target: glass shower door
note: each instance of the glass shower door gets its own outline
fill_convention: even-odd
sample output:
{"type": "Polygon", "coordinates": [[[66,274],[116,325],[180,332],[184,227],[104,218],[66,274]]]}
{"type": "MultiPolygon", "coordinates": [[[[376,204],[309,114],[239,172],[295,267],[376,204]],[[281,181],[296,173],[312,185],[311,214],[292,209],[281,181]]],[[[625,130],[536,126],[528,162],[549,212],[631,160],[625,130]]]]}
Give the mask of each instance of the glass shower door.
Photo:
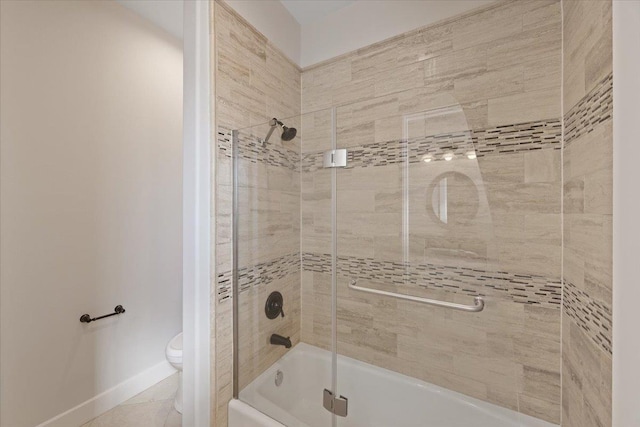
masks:
{"type": "Polygon", "coordinates": [[[514,331],[504,321],[512,308],[509,303],[492,297],[492,266],[495,247],[492,217],[473,138],[462,107],[453,101],[402,114],[394,113],[391,105],[370,101],[337,108],[337,150],[346,150],[347,165],[336,165],[335,209],[336,297],[336,395],[346,397],[347,417],[337,416],[337,425],[347,427],[401,427],[520,426],[517,412],[493,408],[492,402],[500,400],[501,406],[517,409],[517,365],[514,361],[511,343],[514,331]]]}
{"type": "MultiPolygon", "coordinates": [[[[233,131],[230,147],[232,154],[232,171],[219,164],[219,173],[232,172],[233,178],[233,276],[234,350],[234,396],[271,418],[289,427],[324,427],[332,425],[332,414],[322,407],[322,390],[331,387],[332,376],[331,337],[331,210],[332,206],[330,172],[316,162],[317,156],[331,147],[331,111],[321,111],[302,116],[278,119],[282,124],[265,123],[248,128],[233,131]],[[298,129],[295,137],[291,138],[292,128],[298,129]],[[288,134],[283,134],[286,125],[288,134]]],[[[228,293],[221,293],[220,309],[230,308],[228,293]]]]}

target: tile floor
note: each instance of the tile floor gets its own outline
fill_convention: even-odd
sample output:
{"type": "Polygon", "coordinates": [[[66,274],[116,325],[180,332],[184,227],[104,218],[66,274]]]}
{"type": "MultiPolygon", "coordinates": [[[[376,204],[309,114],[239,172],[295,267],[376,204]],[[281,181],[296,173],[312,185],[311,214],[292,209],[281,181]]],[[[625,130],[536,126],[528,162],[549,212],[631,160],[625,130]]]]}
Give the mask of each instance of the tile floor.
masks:
{"type": "Polygon", "coordinates": [[[173,407],[173,403],[178,384],[178,374],[176,373],[118,406],[83,425],[82,427],[182,427],[181,416],[173,407]]]}

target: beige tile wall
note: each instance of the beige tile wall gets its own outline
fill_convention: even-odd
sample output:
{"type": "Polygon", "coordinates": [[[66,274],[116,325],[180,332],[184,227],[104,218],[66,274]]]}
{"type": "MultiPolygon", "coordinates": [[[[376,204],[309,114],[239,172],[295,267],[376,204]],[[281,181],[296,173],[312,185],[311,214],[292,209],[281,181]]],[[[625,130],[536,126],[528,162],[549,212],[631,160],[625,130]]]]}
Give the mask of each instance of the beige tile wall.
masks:
{"type": "Polygon", "coordinates": [[[331,252],[330,179],[329,171],[304,165],[330,146],[330,119],[325,111],[313,112],[337,104],[338,146],[350,148],[355,166],[338,170],[338,254],[348,265],[338,275],[338,348],[341,353],[559,424],[560,418],[560,328],[559,283],[561,272],[561,163],[559,130],[533,148],[527,144],[546,126],[560,124],[561,11],[559,1],[509,1],[436,25],[420,29],[305,70],[302,75],[302,111],[311,113],[302,118],[301,233],[303,264],[301,299],[301,340],[327,348],[330,336],[330,277],[316,261],[331,252]],[[440,157],[461,132],[471,135],[467,145],[456,145],[454,161],[411,162],[409,169],[409,240],[403,240],[403,174],[400,140],[414,140],[418,150],[430,150],[420,141],[433,136],[440,157]],[[357,293],[346,288],[349,279],[358,277],[360,285],[471,304],[473,294],[486,295],[487,307],[481,314],[459,313],[357,293]],[[404,258],[425,271],[438,270],[446,279],[401,285],[407,274],[380,271],[379,277],[371,277],[370,266],[401,264],[404,258]],[[451,193],[450,212],[453,223],[445,226],[433,214],[433,187],[447,175],[451,193]],[[533,299],[507,296],[507,287],[529,289],[536,280],[553,284],[555,298],[532,295],[533,299]],[[480,156],[480,135],[488,135],[486,147],[491,145],[491,136],[502,132],[497,148],[480,156]],[[505,289],[488,289],[480,276],[505,284],[505,289]],[[468,282],[447,275],[467,267],[468,282]],[[521,128],[532,129],[511,139],[507,134],[521,128]],[[479,154],[476,160],[466,159],[466,150],[479,154]]]}
{"type": "MultiPolygon", "coordinates": [[[[305,69],[302,78],[302,112],[316,111],[336,105],[351,104],[358,101],[378,99],[375,104],[382,117],[391,113],[403,113],[410,109],[418,111],[431,107],[435,96],[453,95],[456,101],[462,104],[473,128],[559,117],[560,113],[557,94],[560,71],[558,37],[560,29],[559,1],[506,1],[484,11],[418,30],[366,48],[325,63],[305,69]],[[504,109],[515,116],[503,116],[504,109]],[[511,22],[508,26],[502,25],[505,20],[511,22]]],[[[376,123],[375,111],[358,119],[376,123]]]]}
{"type": "MultiPolygon", "coordinates": [[[[216,2],[218,124],[223,130],[262,123],[272,116],[285,117],[338,105],[338,145],[359,149],[404,138],[466,130],[477,133],[524,123],[537,124],[560,117],[560,10],[558,1],[508,1],[463,17],[415,31],[305,70],[302,74],[302,102],[300,106],[299,70],[227,7],[216,2]],[[415,120],[403,131],[405,117],[452,105],[461,105],[463,120],[415,120]]],[[[562,367],[565,376],[560,386],[560,317],[558,308],[540,303],[524,304],[503,295],[476,290],[487,295],[487,310],[474,315],[417,307],[411,304],[353,293],[345,287],[353,273],[339,275],[339,352],[557,423],[560,419],[560,388],[563,392],[564,426],[610,425],[611,355],[607,343],[611,298],[611,123],[606,118],[573,132],[565,143],[565,276],[567,289],[579,298],[565,298],[562,367]],[[594,307],[605,315],[582,318],[574,312],[581,307],[594,307]]],[[[411,262],[472,267],[482,271],[541,276],[552,281],[560,278],[560,156],[556,146],[494,153],[469,162],[431,163],[428,169],[412,164],[412,216],[409,252],[411,262]],[[477,212],[473,221],[450,228],[440,226],[429,211],[431,185],[440,174],[457,171],[470,177],[479,194],[478,207],[460,202],[457,213],[477,212]]],[[[250,265],[270,262],[299,250],[311,254],[330,253],[329,175],[327,170],[302,171],[299,188],[287,184],[297,180],[294,170],[247,161],[243,168],[248,218],[262,217],[260,224],[246,223],[242,258],[250,265]],[[302,203],[296,206],[295,195],[299,190],[302,203]],[[299,215],[303,228],[293,227],[299,215]]],[[[401,261],[402,175],[399,163],[339,170],[339,256],[382,261],[401,261]]],[[[611,73],[611,1],[565,1],[565,119],[577,110],[601,119],[602,92],[611,73]]],[[[292,304],[292,314],[300,313],[300,323],[273,323],[274,328],[308,342],[327,347],[330,334],[328,317],[330,277],[324,272],[304,270],[301,280],[294,274],[243,293],[241,317],[249,329],[241,345],[248,369],[244,384],[281,355],[264,344],[271,330],[257,317],[268,289],[285,289],[287,300],[295,301],[299,292],[302,307],[292,304]]],[[[230,396],[231,304],[214,297],[216,332],[217,425],[226,425],[226,404],[230,396]]],[[[230,201],[229,158],[219,152],[218,266],[221,271],[230,270],[230,201]]],[[[330,116],[325,110],[300,117],[303,158],[330,147],[330,116]]],[[[376,280],[362,280],[359,284],[468,303],[470,297],[464,293],[396,285],[388,287],[376,280]]]]}
{"type": "Polygon", "coordinates": [[[610,0],[592,1],[564,0],[564,110],[566,130],[564,144],[564,207],[564,271],[565,291],[563,315],[563,381],[563,425],[568,427],[587,426],[611,426],[611,382],[612,360],[611,348],[612,258],[612,55],[612,20],[610,0]]]}
{"type": "MultiPolygon", "coordinates": [[[[297,117],[286,123],[297,128],[300,111],[300,70],[264,37],[223,2],[212,1],[215,34],[213,71],[216,93],[217,146],[214,154],[217,165],[215,233],[216,237],[216,276],[211,301],[214,315],[212,319],[214,404],[213,425],[223,427],[227,425],[227,404],[232,395],[232,303],[229,297],[232,260],[231,231],[232,194],[230,130],[266,123],[271,117],[297,117]]],[[[241,268],[276,265],[285,256],[299,253],[299,173],[285,164],[262,162],[266,153],[279,153],[282,158],[299,157],[299,141],[283,145],[275,132],[268,147],[258,146],[256,138],[249,138],[250,133],[243,133],[244,154],[239,164],[240,226],[239,263],[241,268]]],[[[289,336],[296,342],[299,334],[299,260],[295,266],[269,280],[262,280],[259,286],[250,286],[240,294],[240,382],[245,385],[283,354],[284,350],[267,344],[271,332],[289,336]],[[267,320],[263,309],[267,294],[273,290],[278,290],[284,294],[286,318],[267,320]]],[[[254,129],[265,138],[267,125],[254,129]]]]}

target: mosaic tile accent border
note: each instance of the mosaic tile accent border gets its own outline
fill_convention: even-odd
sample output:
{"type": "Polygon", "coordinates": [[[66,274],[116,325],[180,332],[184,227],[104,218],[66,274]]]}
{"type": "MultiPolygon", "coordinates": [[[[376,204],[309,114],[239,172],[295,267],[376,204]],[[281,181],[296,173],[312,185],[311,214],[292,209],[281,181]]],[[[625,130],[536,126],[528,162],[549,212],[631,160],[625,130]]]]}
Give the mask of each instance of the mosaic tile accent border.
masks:
{"type": "MultiPolygon", "coordinates": [[[[410,284],[429,289],[437,289],[472,296],[494,296],[508,298],[517,303],[538,305],[547,307],[560,308],[562,293],[561,281],[541,276],[501,272],[459,267],[424,264],[405,266],[402,262],[380,261],[369,258],[348,257],[340,256],[337,260],[337,269],[339,275],[392,284],[410,284]]],[[[331,255],[325,254],[302,253],[302,269],[307,271],[331,273],[331,255]]]]}
{"type": "Polygon", "coordinates": [[[216,289],[218,301],[222,302],[231,298],[232,292],[232,271],[226,271],[224,272],[218,273],[216,283],[216,289]]]}
{"type": "Polygon", "coordinates": [[[606,121],[612,119],[613,107],[613,77],[611,72],[589,93],[583,98],[569,111],[565,117],[565,144],[569,144],[582,135],[592,132],[597,125],[606,121]]]}
{"type": "MultiPolygon", "coordinates": [[[[471,151],[478,157],[545,149],[554,149],[558,151],[561,147],[562,127],[560,119],[551,119],[542,121],[500,126],[486,129],[472,130],[429,136],[403,141],[391,141],[368,144],[348,149],[348,162],[347,169],[352,168],[383,166],[403,163],[408,154],[409,163],[419,163],[425,156],[429,156],[435,161],[442,160],[443,155],[447,153],[453,153],[456,157],[465,156],[471,151]]],[[[301,165],[301,172],[311,172],[322,168],[322,152],[317,152],[302,154],[301,165]]]]}
{"type": "MultiPolygon", "coordinates": [[[[239,275],[239,289],[240,293],[247,291],[252,287],[262,284],[267,284],[290,275],[300,272],[300,253],[292,253],[278,258],[251,266],[240,268],[239,275]]],[[[222,302],[230,298],[232,293],[232,271],[227,271],[218,274],[216,288],[218,301],[222,302]]]]}
{"type": "Polygon", "coordinates": [[[544,149],[553,149],[557,150],[561,149],[562,133],[562,124],[560,118],[510,125],[505,125],[487,129],[473,131],[474,139],[474,143],[478,157],[489,155],[503,154],[544,149]]]}
{"type": "Polygon", "coordinates": [[[601,349],[611,355],[612,353],[612,312],[611,307],[600,301],[596,301],[585,292],[569,282],[565,281],[563,306],[566,313],[601,349]]]}
{"type": "MultiPolygon", "coordinates": [[[[492,128],[466,131],[429,136],[403,141],[379,142],[348,148],[348,168],[384,166],[391,164],[399,164],[403,162],[408,153],[410,163],[418,163],[426,156],[431,156],[435,162],[441,160],[445,153],[452,153],[456,156],[463,156],[472,151],[479,158],[487,156],[545,149],[560,149],[562,128],[560,119],[548,120],[500,126],[492,128]]],[[[239,134],[239,157],[254,163],[264,163],[272,166],[285,168],[295,171],[311,172],[322,168],[322,152],[305,153],[301,157],[299,153],[275,144],[261,145],[253,136],[239,134]]],[[[231,131],[221,128],[218,132],[218,151],[221,156],[231,157],[231,131]]]]}
{"type": "MultiPolygon", "coordinates": [[[[261,163],[276,167],[280,167],[292,170],[297,171],[299,167],[300,154],[294,151],[275,144],[269,144],[263,145],[257,141],[255,137],[240,132],[239,137],[239,157],[252,163],[261,163]]],[[[231,131],[220,127],[218,134],[218,149],[219,155],[231,158],[232,154],[231,131]]]]}

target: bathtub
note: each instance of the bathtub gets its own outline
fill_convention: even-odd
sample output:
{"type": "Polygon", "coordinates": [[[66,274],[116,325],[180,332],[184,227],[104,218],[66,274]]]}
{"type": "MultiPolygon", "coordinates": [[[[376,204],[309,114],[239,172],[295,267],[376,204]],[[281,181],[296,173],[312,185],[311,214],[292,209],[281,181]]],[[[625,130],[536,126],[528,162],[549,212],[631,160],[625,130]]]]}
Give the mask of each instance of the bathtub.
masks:
{"type": "MultiPolygon", "coordinates": [[[[340,355],[338,359],[338,391],[348,398],[348,417],[336,417],[338,427],[556,427],[556,425],[403,375],[340,355]]],[[[229,427],[331,427],[331,414],[322,407],[323,390],[331,385],[331,352],[304,343],[300,343],[241,391],[238,400],[232,400],[229,404],[229,427]],[[280,385],[276,386],[278,371],[282,379],[280,385]]]]}

